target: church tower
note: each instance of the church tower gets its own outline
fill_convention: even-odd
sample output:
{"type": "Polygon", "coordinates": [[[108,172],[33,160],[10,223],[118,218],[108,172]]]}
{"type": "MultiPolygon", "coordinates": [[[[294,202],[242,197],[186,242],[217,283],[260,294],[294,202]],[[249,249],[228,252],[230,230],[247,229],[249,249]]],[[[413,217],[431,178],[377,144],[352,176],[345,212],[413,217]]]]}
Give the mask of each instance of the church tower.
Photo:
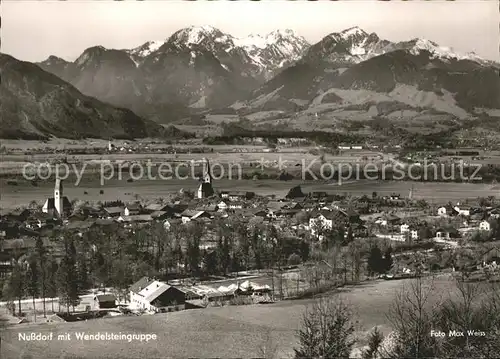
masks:
{"type": "Polygon", "coordinates": [[[204,183],[212,183],[211,172],[209,161],[206,159],[204,159],[205,163],[206,163],[206,167],[205,169],[206,171],[204,175],[204,183]]]}
{"type": "Polygon", "coordinates": [[[56,178],[54,193],[54,207],[56,212],[58,216],[62,217],[64,209],[63,206],[63,187],[62,180],[58,178],[56,178]]]}
{"type": "Polygon", "coordinates": [[[198,189],[197,197],[198,199],[205,198],[212,196],[214,192],[212,185],[212,180],[210,166],[209,162],[205,157],[204,161],[206,164],[205,169],[204,167],[205,172],[202,179],[202,183],[200,185],[198,189]]]}

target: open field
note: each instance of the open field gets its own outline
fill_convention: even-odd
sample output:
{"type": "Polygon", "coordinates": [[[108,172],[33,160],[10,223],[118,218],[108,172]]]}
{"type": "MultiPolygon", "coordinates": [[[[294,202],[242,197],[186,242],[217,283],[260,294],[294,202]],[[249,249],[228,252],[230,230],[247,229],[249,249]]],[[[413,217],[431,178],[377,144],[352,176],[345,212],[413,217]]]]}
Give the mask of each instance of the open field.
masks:
{"type": "MultiPolygon", "coordinates": [[[[443,203],[498,195],[498,190],[487,184],[455,183],[431,183],[400,181],[372,181],[366,180],[345,182],[340,185],[336,182],[294,180],[290,181],[268,180],[235,180],[223,179],[214,181],[214,190],[247,191],[253,191],[260,195],[275,195],[283,198],[292,187],[301,184],[304,193],[312,191],[327,191],[328,193],[347,194],[358,196],[364,195],[371,196],[374,191],[380,196],[396,193],[406,196],[413,185],[413,199],[424,199],[431,203],[443,203]]],[[[71,200],[76,199],[86,201],[109,201],[121,199],[126,202],[140,198],[146,200],[155,200],[168,197],[181,189],[188,190],[196,190],[200,182],[194,179],[149,180],[145,179],[128,183],[126,175],[122,180],[116,178],[104,182],[104,186],[100,186],[100,179],[97,173],[95,177],[85,179],[77,186],[71,181],[65,182],[65,194],[71,200]],[[99,195],[100,190],[105,192],[99,195]]],[[[1,196],[0,203],[0,208],[14,208],[28,204],[33,200],[41,203],[53,195],[53,178],[40,183],[36,187],[27,182],[21,182],[16,186],[8,185],[6,179],[0,179],[1,196]]]]}
{"type": "MultiPolygon", "coordinates": [[[[2,334],[2,358],[16,358],[25,353],[37,358],[56,358],[64,354],[68,357],[89,358],[154,358],[177,357],[238,357],[247,358],[260,356],[259,349],[269,341],[279,349],[277,357],[284,358],[290,357],[296,342],[295,334],[300,325],[301,316],[306,304],[312,304],[312,300],[285,301],[269,305],[233,306],[186,311],[137,317],[118,317],[85,322],[67,323],[24,324],[6,329],[2,334]],[[157,334],[158,340],[149,343],[114,341],[80,341],[75,339],[74,332],[143,333],[157,334]],[[54,333],[55,338],[61,333],[73,333],[72,341],[41,341],[25,342],[19,341],[18,333],[54,333]]],[[[354,308],[360,321],[357,335],[361,338],[365,338],[368,331],[378,324],[385,334],[390,331],[386,314],[396,292],[407,280],[369,282],[357,287],[344,289],[341,294],[354,308]]],[[[440,277],[435,281],[437,293],[444,295],[450,292],[452,283],[449,277],[440,277]]],[[[436,301],[441,300],[441,295],[431,296],[436,301]]]]}
{"type": "MultiPolygon", "coordinates": [[[[38,150],[51,149],[55,150],[74,149],[107,149],[109,141],[101,139],[69,140],[71,139],[52,139],[46,142],[39,141],[17,140],[8,140],[0,139],[0,144],[10,151],[19,152],[17,151],[38,150]]],[[[121,140],[113,140],[110,142],[118,148],[127,144],[130,146],[138,145],[147,146],[150,148],[156,148],[165,147],[171,145],[160,140],[146,138],[139,141],[121,140]]],[[[187,139],[171,144],[177,148],[190,147],[208,147],[199,139],[187,139]]],[[[210,145],[209,147],[214,148],[214,151],[230,151],[235,148],[256,148],[260,146],[253,144],[246,145],[210,145]]],[[[189,126],[202,128],[201,126],[189,126]]]]}
{"type": "MultiPolygon", "coordinates": [[[[142,161],[151,160],[152,162],[161,161],[201,161],[204,157],[211,161],[222,163],[230,163],[244,161],[257,161],[263,158],[270,161],[277,160],[281,157],[283,160],[299,162],[303,159],[309,161],[320,157],[308,153],[307,149],[300,150],[296,150],[296,152],[272,153],[264,151],[265,147],[253,147],[253,152],[237,152],[238,148],[232,153],[218,153],[215,149],[213,153],[195,154],[182,153],[176,154],[162,154],[158,153],[148,154],[128,154],[124,153],[100,154],[70,155],[66,156],[69,163],[81,163],[91,161],[112,161],[142,161]]],[[[3,155],[2,160],[3,164],[2,167],[6,167],[10,164],[20,163],[19,164],[50,161],[56,159],[60,159],[65,155],[57,154],[38,154],[34,155],[3,155]]],[[[341,156],[352,160],[356,159],[360,156],[348,156],[341,156]]],[[[339,160],[334,156],[327,156],[333,160],[339,160]]],[[[244,149],[243,145],[240,149],[244,149]]]]}
{"type": "MultiPolygon", "coordinates": [[[[20,153],[6,154],[1,155],[0,170],[0,175],[12,175],[21,174],[25,165],[35,168],[42,167],[49,165],[53,167],[64,160],[69,165],[71,171],[73,165],[80,169],[84,166],[88,168],[125,163],[140,163],[145,164],[149,162],[154,165],[166,163],[173,165],[180,163],[191,166],[195,164],[201,165],[204,157],[213,164],[220,165],[239,165],[243,167],[255,166],[257,164],[263,164],[267,167],[277,167],[278,163],[282,164],[282,169],[293,170],[300,170],[300,166],[321,166],[319,152],[316,147],[285,148],[279,152],[271,152],[264,146],[242,146],[230,147],[224,146],[210,147],[212,151],[204,153],[131,153],[89,154],[65,155],[61,153],[41,153],[29,155],[20,153]]],[[[333,164],[344,164],[371,161],[377,162],[383,155],[370,151],[346,151],[339,155],[324,154],[323,159],[333,164]]]]}

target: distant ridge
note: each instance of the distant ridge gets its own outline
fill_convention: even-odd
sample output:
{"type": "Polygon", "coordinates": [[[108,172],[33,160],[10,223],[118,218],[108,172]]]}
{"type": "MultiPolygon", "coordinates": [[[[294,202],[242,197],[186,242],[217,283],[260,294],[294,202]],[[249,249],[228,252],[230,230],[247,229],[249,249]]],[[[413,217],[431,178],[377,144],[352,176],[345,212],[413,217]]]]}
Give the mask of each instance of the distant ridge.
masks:
{"type": "Polygon", "coordinates": [[[70,138],[92,137],[99,138],[126,138],[161,137],[169,132],[161,126],[151,121],[143,119],[127,109],[115,107],[80,93],[76,88],[50,73],[31,63],[20,61],[11,56],[0,53],[0,74],[1,78],[0,91],[0,115],[2,119],[0,123],[0,138],[39,139],[51,136],[70,138]]]}

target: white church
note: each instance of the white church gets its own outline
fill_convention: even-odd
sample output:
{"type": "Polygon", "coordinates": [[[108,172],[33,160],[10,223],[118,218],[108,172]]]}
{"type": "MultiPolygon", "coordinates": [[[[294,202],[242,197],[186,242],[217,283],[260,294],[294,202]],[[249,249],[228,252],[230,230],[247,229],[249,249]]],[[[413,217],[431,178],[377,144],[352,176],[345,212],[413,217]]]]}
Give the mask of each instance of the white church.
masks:
{"type": "Polygon", "coordinates": [[[209,161],[205,158],[204,160],[206,164],[206,171],[204,175],[203,176],[202,181],[198,189],[197,196],[198,199],[206,198],[211,196],[215,193],[213,188],[212,185],[212,180],[209,161]]]}
{"type": "Polygon", "coordinates": [[[42,208],[42,212],[50,214],[58,217],[62,217],[66,214],[71,211],[71,204],[68,198],[63,195],[63,181],[57,177],[56,179],[54,191],[54,197],[48,198],[42,208]]]}

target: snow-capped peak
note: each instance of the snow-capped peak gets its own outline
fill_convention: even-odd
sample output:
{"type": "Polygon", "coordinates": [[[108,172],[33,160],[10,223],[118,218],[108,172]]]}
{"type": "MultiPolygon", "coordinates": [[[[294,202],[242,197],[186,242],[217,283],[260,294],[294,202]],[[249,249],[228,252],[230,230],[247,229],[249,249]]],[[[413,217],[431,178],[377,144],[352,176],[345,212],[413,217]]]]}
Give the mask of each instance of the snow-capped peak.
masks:
{"type": "Polygon", "coordinates": [[[409,42],[414,44],[412,49],[419,50],[424,50],[431,51],[431,52],[437,49],[439,49],[439,45],[432,41],[425,39],[419,38],[417,38],[412,40],[409,42]]]}
{"type": "Polygon", "coordinates": [[[242,47],[245,48],[249,48],[253,47],[262,49],[268,46],[267,36],[265,37],[262,36],[257,34],[251,34],[246,37],[242,38],[234,38],[233,40],[236,46],[242,47]]]}
{"type": "Polygon", "coordinates": [[[277,43],[281,41],[297,41],[297,39],[301,39],[292,31],[294,30],[287,29],[285,30],[276,30],[270,33],[266,36],[266,41],[269,45],[277,43]]]}
{"type": "Polygon", "coordinates": [[[417,55],[423,50],[431,53],[435,57],[443,58],[448,59],[467,60],[478,61],[484,61],[478,56],[472,52],[464,54],[460,54],[455,52],[453,48],[441,46],[434,42],[426,39],[416,38],[408,42],[412,45],[409,49],[410,53],[417,55]]]}
{"type": "Polygon", "coordinates": [[[284,37],[297,36],[293,30],[291,29],[285,29],[283,30],[279,29],[277,30],[272,31],[265,37],[284,37]]]}
{"type": "Polygon", "coordinates": [[[188,46],[191,45],[197,45],[201,43],[206,37],[216,37],[224,35],[221,31],[209,25],[203,25],[201,26],[191,26],[187,28],[180,30],[171,36],[174,38],[176,38],[180,41],[184,42],[184,44],[188,46]]]}
{"type": "Polygon", "coordinates": [[[275,30],[263,36],[254,34],[241,38],[236,38],[209,25],[191,26],[179,30],[174,33],[165,41],[150,41],[134,49],[127,51],[138,67],[151,53],[154,58],[153,62],[157,61],[161,56],[166,56],[171,53],[198,51],[205,53],[210,53],[221,62],[221,64],[229,68],[234,69],[240,66],[239,71],[253,77],[255,73],[270,75],[277,69],[281,68],[299,59],[310,45],[303,37],[296,35],[294,31],[289,29],[275,30]]]}
{"type": "Polygon", "coordinates": [[[368,33],[367,33],[363,30],[357,26],[356,26],[344,30],[340,33],[343,38],[346,39],[350,37],[357,36],[368,36],[368,33]]]}
{"type": "Polygon", "coordinates": [[[271,32],[264,36],[261,35],[251,34],[249,36],[242,38],[234,38],[235,45],[240,46],[246,48],[253,47],[263,49],[269,46],[273,45],[277,43],[281,40],[292,41],[297,41],[306,42],[302,37],[296,35],[294,31],[289,29],[283,30],[275,30],[271,32]]]}
{"type": "Polygon", "coordinates": [[[153,41],[149,41],[140,46],[128,51],[130,53],[136,56],[141,57],[145,57],[159,49],[165,42],[166,41],[160,40],[157,40],[153,41]]]}
{"type": "Polygon", "coordinates": [[[272,70],[269,75],[276,69],[281,68],[299,59],[311,45],[302,37],[297,35],[293,30],[287,29],[285,30],[275,30],[263,36],[252,34],[242,38],[233,38],[234,45],[243,50],[258,68],[272,70]]]}
{"type": "Polygon", "coordinates": [[[340,32],[335,32],[330,34],[325,37],[325,39],[329,39],[338,42],[347,42],[360,44],[368,39],[370,35],[359,27],[355,26],[344,30],[340,32]]]}
{"type": "Polygon", "coordinates": [[[344,30],[340,32],[335,32],[330,34],[325,37],[318,43],[312,46],[308,55],[312,58],[336,62],[338,61],[347,62],[352,62],[356,63],[373,56],[380,46],[379,44],[381,41],[376,34],[370,34],[356,26],[344,30]]]}
{"type": "Polygon", "coordinates": [[[195,31],[208,32],[208,33],[216,31],[218,31],[219,30],[210,25],[203,25],[199,26],[192,26],[189,28],[195,31]]]}

